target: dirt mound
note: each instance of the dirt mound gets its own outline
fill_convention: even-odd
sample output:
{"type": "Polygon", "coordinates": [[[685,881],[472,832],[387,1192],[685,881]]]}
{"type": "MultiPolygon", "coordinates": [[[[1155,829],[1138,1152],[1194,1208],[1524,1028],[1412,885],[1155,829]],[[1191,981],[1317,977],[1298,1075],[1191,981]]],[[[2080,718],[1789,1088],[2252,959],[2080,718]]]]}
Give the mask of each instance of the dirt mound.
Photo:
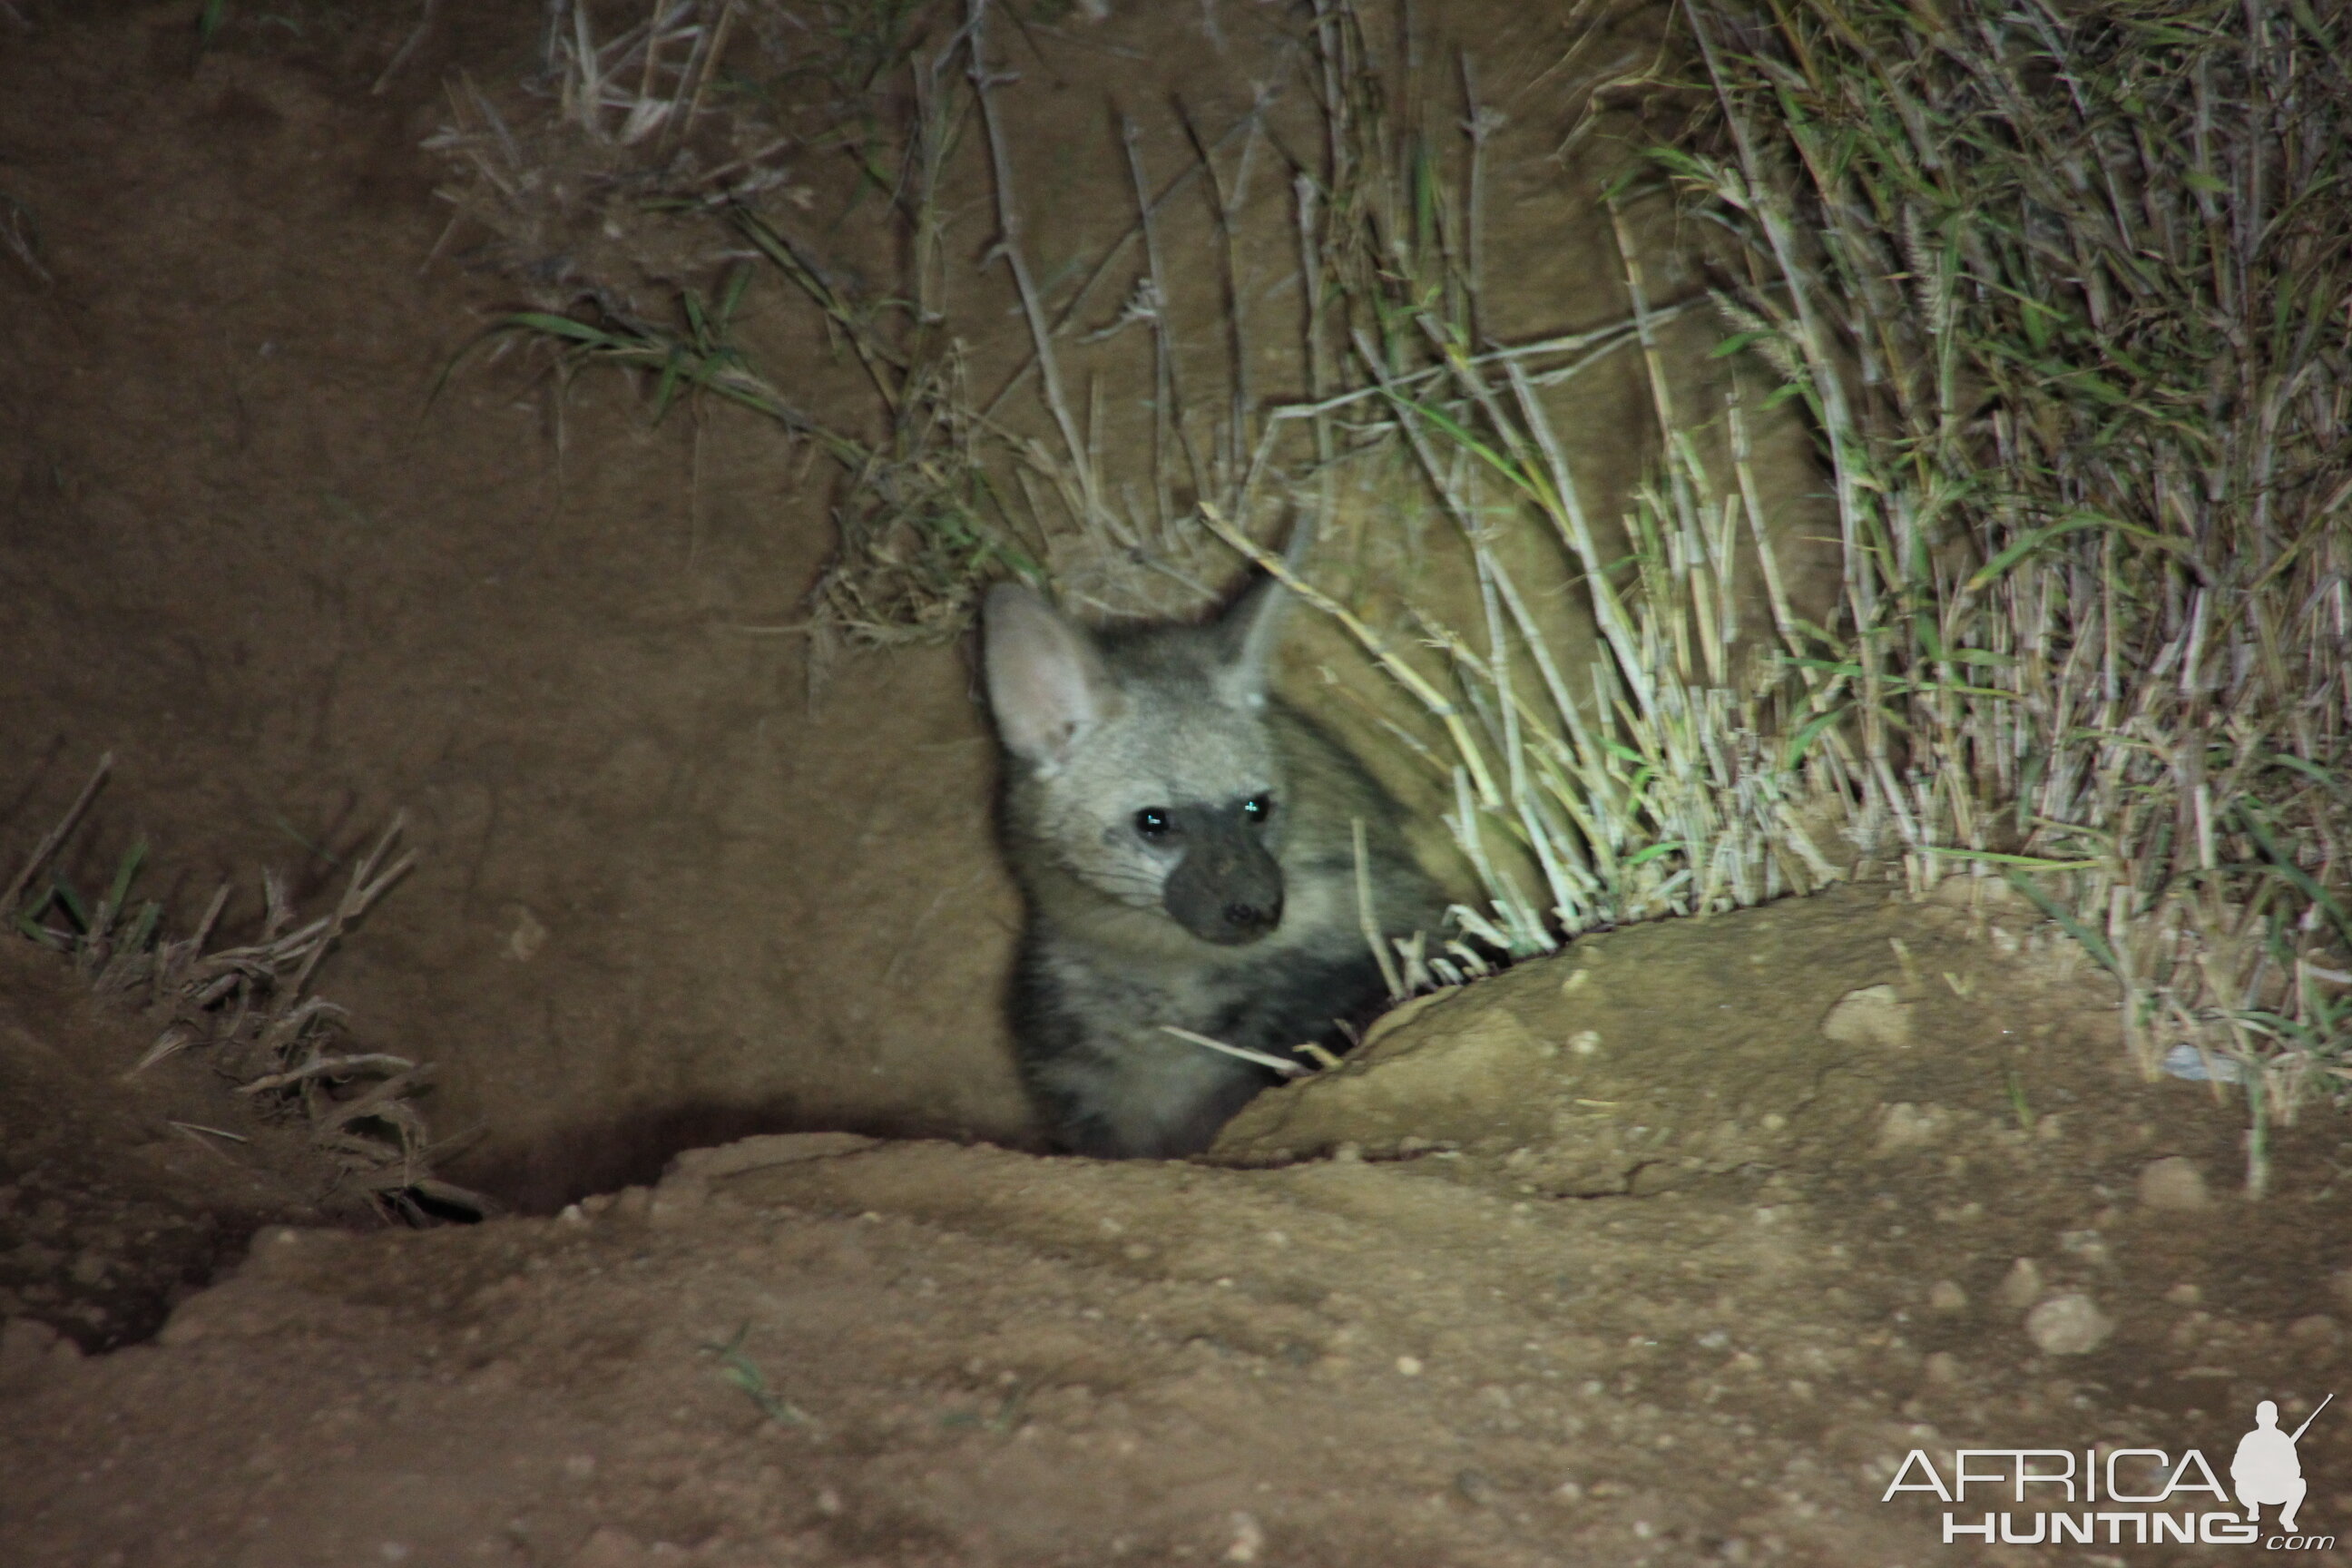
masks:
{"type": "Polygon", "coordinates": [[[358,1193],[335,1194],[338,1166],[313,1145],[298,1117],[272,1123],[203,1063],[183,1056],[134,1070],[154,1035],[120,1010],[99,1004],[59,958],[13,938],[0,939],[0,1320],[9,1320],[17,1352],[45,1342],[35,1321],[82,1350],[105,1350],[152,1335],[173,1307],[243,1254],[247,1237],[263,1224],[357,1221],[367,1210],[358,1193]]]}
{"type": "MultiPolygon", "coordinates": [[[[2010,904],[1906,903],[1853,889],[1738,915],[1616,931],[1427,1007],[1343,1069],[1260,1101],[1219,1152],[1272,1168],[1076,1161],[835,1134],[766,1138],[686,1157],[667,1179],[562,1214],[417,1235],[267,1230],[235,1279],[183,1304],[157,1343],[90,1362],[14,1361],[0,1553],[12,1562],[317,1563],[1076,1564],[1218,1561],[1339,1565],[1973,1560],[1968,1540],[1946,1549],[1933,1496],[1881,1497],[1914,1448],[1948,1478],[1955,1447],[2229,1452],[2262,1397],[2301,1421],[2340,1366],[2332,1273],[2352,1264],[2337,1179],[2347,1129],[2319,1115],[2278,1138],[2273,1199],[2240,1197],[2242,1123],[2202,1086],[2125,1071],[2105,983],[2069,972],[2066,945],[2010,904]]],[[[2324,1415],[2302,1444],[2311,1520],[2342,1516],[2347,1444],[2324,1415]]],[[[2144,1454],[2116,1473],[2149,1493],[2144,1454]]]]}

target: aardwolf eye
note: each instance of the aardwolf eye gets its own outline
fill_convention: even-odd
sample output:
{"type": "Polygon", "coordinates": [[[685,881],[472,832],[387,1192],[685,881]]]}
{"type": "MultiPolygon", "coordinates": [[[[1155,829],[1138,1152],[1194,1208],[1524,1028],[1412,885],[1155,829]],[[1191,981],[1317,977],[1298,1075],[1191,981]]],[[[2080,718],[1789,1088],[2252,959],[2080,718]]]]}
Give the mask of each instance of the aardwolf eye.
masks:
{"type": "Polygon", "coordinates": [[[1271,795],[1258,795],[1248,798],[1242,804],[1241,810],[1244,819],[1255,825],[1263,825],[1270,820],[1275,812],[1275,801],[1271,795]]]}
{"type": "Polygon", "coordinates": [[[1148,839],[1156,839],[1165,837],[1171,829],[1171,823],[1167,812],[1161,808],[1144,808],[1136,814],[1134,820],[1137,832],[1148,839]]]}

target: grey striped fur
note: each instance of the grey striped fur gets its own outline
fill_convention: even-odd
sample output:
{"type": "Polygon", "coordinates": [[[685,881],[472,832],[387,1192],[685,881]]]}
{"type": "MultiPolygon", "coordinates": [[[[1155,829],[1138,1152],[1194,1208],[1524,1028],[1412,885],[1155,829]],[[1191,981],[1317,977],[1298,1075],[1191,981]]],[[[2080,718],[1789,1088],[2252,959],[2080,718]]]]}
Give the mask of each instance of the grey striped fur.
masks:
{"type": "Polygon", "coordinates": [[[993,588],[984,605],[985,674],[1006,764],[1001,827],[1006,857],[1026,896],[1027,914],[1011,998],[1023,1081],[1057,1147],[1100,1157],[1170,1157],[1196,1152],[1276,1074],[1167,1035],[1164,1025],[1286,1058],[1301,1041],[1342,1047],[1337,1022],[1379,1003],[1385,987],[1359,921],[1352,824],[1364,823],[1374,907],[1388,932],[1434,930],[1444,900],[1405,848],[1393,803],[1343,746],[1267,690],[1267,665],[1285,595],[1265,581],[1211,623],[1092,632],[1017,584],[993,588]]]}

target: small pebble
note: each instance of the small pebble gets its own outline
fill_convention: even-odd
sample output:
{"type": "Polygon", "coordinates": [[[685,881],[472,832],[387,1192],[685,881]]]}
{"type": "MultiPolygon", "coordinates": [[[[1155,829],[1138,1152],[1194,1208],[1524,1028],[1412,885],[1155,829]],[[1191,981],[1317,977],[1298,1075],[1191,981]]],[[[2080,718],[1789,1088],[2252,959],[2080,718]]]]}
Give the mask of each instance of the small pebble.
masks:
{"type": "Polygon", "coordinates": [[[2115,1324],[2086,1294],[2069,1292],[2042,1302],[2028,1314],[2025,1323],[2026,1333],[2042,1351],[2052,1355],[2086,1354],[2103,1345],[2114,1331],[2115,1324]]]}
{"type": "Polygon", "coordinates": [[[2016,1310],[2023,1310],[2032,1306],[2043,1295],[2044,1286],[2039,1268],[2031,1258],[2017,1258],[1999,1289],[2000,1299],[2005,1306],[2016,1310]]]}
{"type": "Polygon", "coordinates": [[[2141,1171],[2137,1185],[2140,1204],[2148,1209],[2169,1212],[2191,1212],[2210,1208],[2213,1201],[2197,1164],[2186,1157],[2175,1156],[2153,1161],[2141,1171]]]}
{"type": "Polygon", "coordinates": [[[1893,985],[1882,984],[1858,989],[1846,994],[1831,1010],[1821,1026],[1821,1033],[1832,1043],[1860,1047],[1905,1048],[1912,1043],[1912,1020],[1893,985]]]}

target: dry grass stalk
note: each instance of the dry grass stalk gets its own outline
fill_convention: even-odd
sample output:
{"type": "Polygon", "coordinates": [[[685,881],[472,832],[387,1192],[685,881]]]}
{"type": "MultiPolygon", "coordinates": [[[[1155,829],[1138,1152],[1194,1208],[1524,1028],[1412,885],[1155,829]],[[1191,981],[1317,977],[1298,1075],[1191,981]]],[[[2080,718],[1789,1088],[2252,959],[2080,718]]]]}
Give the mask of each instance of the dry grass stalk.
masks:
{"type": "Polygon", "coordinates": [[[370,1194],[388,1216],[422,1221],[429,1203],[444,1213],[479,1215],[491,1211],[488,1200],[435,1177],[432,1163],[447,1146],[435,1144],[412,1095],[429,1080],[431,1067],[385,1053],[351,1051],[342,1045],[341,1010],[309,990],[320,963],[375,901],[414,866],[413,855],[393,856],[403,826],[397,819],[356,864],[331,913],[300,921],[280,878],[265,872],[263,924],[252,941],[223,948],[212,945],[231,893],[222,886],[192,933],[175,940],[163,931],[161,904],[151,900],[133,909],[131,897],[147,849],[142,843],[124,856],[106,893],[94,904],[84,901],[54,863],[107,772],[103,762],[78,800],[44,841],[0,907],[17,931],[68,956],[98,993],[138,1005],[161,1023],[153,1044],[130,1070],[136,1074],[184,1049],[202,1049],[250,1096],[300,1111],[319,1145],[335,1154],[352,1185],[370,1194]]]}
{"type": "Polygon", "coordinates": [[[829,14],[814,71],[853,98],[839,131],[903,233],[906,275],[895,290],[853,292],[798,234],[797,189],[701,175],[650,155],[632,127],[677,105],[684,83],[670,68],[712,6],[669,0],[635,26],[600,42],[575,0],[551,11],[549,80],[560,89],[547,110],[514,123],[469,82],[452,89],[452,123],[432,142],[459,172],[445,195],[506,239],[501,263],[541,294],[541,307],[501,317],[489,336],[552,346],[567,368],[593,363],[642,374],[658,411],[709,394],[761,414],[833,458],[839,468],[839,553],[811,596],[808,620],[787,629],[870,645],[934,639],[967,625],[979,584],[1009,570],[1036,581],[1058,574],[1068,597],[1114,614],[1191,609],[1208,597],[1230,562],[1175,498],[1185,490],[1245,511],[1244,474],[1264,478],[1265,447],[1250,462],[1260,420],[1235,333],[1223,332],[1223,394],[1188,404],[1203,379],[1180,365],[1159,241],[1171,205],[1194,187],[1207,189],[1228,242],[1255,164],[1265,157],[1259,108],[1215,134],[1194,133],[1192,163],[1155,186],[1136,142],[1129,144],[1138,219],[1063,299],[1049,298],[1024,246],[1023,206],[982,4],[933,50],[919,30],[928,10],[829,14]],[[789,283],[870,373],[882,437],[852,438],[858,418],[818,419],[762,374],[733,335],[749,259],[789,283]],[[1027,358],[989,393],[968,387],[958,322],[948,320],[942,183],[956,157],[955,180],[988,179],[996,231],[982,265],[1003,265],[1031,342],[1027,358]],[[1140,324],[1154,337],[1157,430],[1148,494],[1105,473],[1103,386],[1066,368],[1072,350],[1140,324]],[[699,260],[681,253],[667,276],[686,276],[720,263],[728,276],[709,295],[673,288],[670,317],[635,305],[614,253],[583,232],[646,229],[646,203],[704,204],[720,222],[699,260]],[[1139,247],[1149,263],[1110,325],[1080,319],[1100,284],[1139,247]],[[1045,416],[1042,436],[1023,429],[1013,406],[1034,393],[1045,416]],[[884,80],[904,80],[893,114],[878,96],[884,80]]]}

